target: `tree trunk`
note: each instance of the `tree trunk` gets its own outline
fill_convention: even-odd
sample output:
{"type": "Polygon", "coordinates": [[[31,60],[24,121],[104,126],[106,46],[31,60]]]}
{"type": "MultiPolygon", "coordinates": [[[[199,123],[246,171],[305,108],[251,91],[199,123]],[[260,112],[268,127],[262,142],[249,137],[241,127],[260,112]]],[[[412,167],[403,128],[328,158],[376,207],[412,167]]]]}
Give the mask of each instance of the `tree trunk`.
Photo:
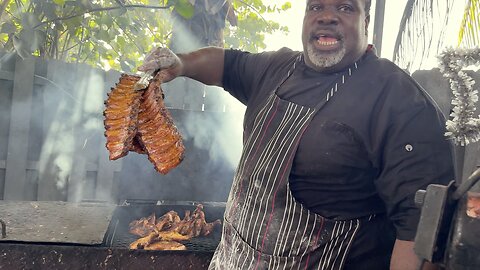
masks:
{"type": "Polygon", "coordinates": [[[225,21],[228,10],[227,0],[197,0],[195,3],[195,13],[193,17],[189,19],[183,17],[174,11],[172,12],[175,22],[173,25],[172,37],[170,47],[175,53],[181,53],[190,51],[207,46],[212,46],[223,47],[224,42],[223,37],[223,31],[225,27],[225,21]],[[215,5],[222,7],[213,11],[207,7],[215,5]]]}

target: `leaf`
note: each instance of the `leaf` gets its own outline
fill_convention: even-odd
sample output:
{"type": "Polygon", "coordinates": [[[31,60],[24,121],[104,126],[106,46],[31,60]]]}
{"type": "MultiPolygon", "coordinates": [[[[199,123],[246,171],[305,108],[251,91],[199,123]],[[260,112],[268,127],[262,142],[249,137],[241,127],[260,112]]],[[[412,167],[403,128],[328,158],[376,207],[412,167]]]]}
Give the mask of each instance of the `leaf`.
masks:
{"type": "Polygon", "coordinates": [[[479,35],[480,31],[480,0],[469,0],[467,3],[460,28],[459,32],[458,43],[459,46],[463,44],[467,47],[472,47],[476,46],[480,43],[480,39],[479,35]]]}
{"type": "Polygon", "coordinates": [[[177,13],[186,19],[191,19],[195,13],[195,7],[187,0],[177,0],[179,1],[175,4],[174,9],[177,13]]]}
{"type": "Polygon", "coordinates": [[[102,30],[99,31],[97,35],[96,35],[99,40],[108,41],[106,42],[110,41],[110,36],[108,32],[108,31],[102,29],[102,30]]]}
{"type": "Polygon", "coordinates": [[[65,4],[65,0],[53,0],[54,3],[60,6],[63,6],[65,4]]]}
{"type": "Polygon", "coordinates": [[[0,31],[1,33],[5,33],[10,34],[15,33],[17,29],[15,25],[11,23],[7,22],[3,24],[0,31]]]}
{"type": "Polygon", "coordinates": [[[420,69],[431,54],[438,54],[445,40],[445,31],[449,22],[449,12],[455,0],[408,0],[402,17],[394,48],[393,61],[402,68],[406,69],[410,72],[420,69]],[[432,31],[433,28],[437,31],[432,31]]]}
{"type": "Polygon", "coordinates": [[[283,11],[288,11],[286,10],[291,9],[291,3],[289,2],[287,2],[283,4],[281,8],[283,11]]]}
{"type": "MultiPolygon", "coordinates": [[[[33,53],[42,57],[58,58],[70,62],[84,62],[94,66],[105,67],[104,63],[109,63],[112,68],[125,70],[129,67],[133,68],[140,65],[140,60],[145,52],[156,46],[167,46],[172,36],[172,21],[169,13],[174,12],[188,20],[196,18],[195,13],[206,11],[200,8],[205,1],[182,0],[22,0],[9,0],[8,13],[16,16],[3,16],[0,26],[0,36],[3,47],[7,50],[17,50],[24,58],[29,56],[33,53]],[[172,9],[158,10],[139,8],[128,9],[126,13],[124,9],[92,12],[92,9],[99,9],[118,5],[118,1],[134,5],[167,5],[172,9]],[[53,21],[33,30],[40,22],[40,17],[42,22],[53,21]],[[87,14],[81,17],[75,15],[87,14]]],[[[270,12],[279,12],[291,6],[291,0],[278,0],[275,5],[271,4],[271,0],[208,0],[212,3],[227,1],[231,7],[232,14],[238,21],[238,26],[228,25],[224,30],[225,47],[230,47],[247,50],[254,52],[265,47],[265,34],[279,30],[286,30],[286,26],[263,19],[263,14],[270,12]]],[[[207,14],[207,21],[218,21],[215,15],[207,14]]],[[[193,34],[200,38],[209,31],[198,31],[193,34]]],[[[204,22],[194,22],[199,25],[204,22]]],[[[204,28],[209,29],[207,24],[204,28]]]]}

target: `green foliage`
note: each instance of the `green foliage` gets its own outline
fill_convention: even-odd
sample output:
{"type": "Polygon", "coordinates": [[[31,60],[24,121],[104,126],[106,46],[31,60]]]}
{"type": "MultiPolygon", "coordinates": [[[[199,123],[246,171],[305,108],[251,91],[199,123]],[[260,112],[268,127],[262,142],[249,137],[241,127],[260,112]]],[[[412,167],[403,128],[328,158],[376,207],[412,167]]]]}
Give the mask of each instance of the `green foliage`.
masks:
{"type": "MultiPolygon", "coordinates": [[[[131,73],[141,62],[145,53],[156,46],[168,46],[172,28],[171,10],[174,10],[186,19],[191,18],[196,11],[191,0],[31,0],[17,0],[13,1],[3,0],[8,3],[4,12],[0,14],[0,44],[8,51],[15,51],[24,58],[33,55],[49,59],[58,59],[68,62],[80,62],[103,68],[109,67],[131,73]]],[[[261,0],[231,0],[238,22],[237,26],[227,25],[224,33],[226,46],[255,52],[265,47],[264,38],[266,34],[275,31],[289,31],[286,27],[276,22],[265,20],[263,14],[281,12],[290,9],[291,3],[286,1],[280,6],[264,4],[261,0]]]]}
{"type": "Polygon", "coordinates": [[[461,25],[460,27],[458,44],[459,46],[464,45],[466,47],[471,48],[480,45],[480,0],[468,0],[465,9],[461,25]]]}

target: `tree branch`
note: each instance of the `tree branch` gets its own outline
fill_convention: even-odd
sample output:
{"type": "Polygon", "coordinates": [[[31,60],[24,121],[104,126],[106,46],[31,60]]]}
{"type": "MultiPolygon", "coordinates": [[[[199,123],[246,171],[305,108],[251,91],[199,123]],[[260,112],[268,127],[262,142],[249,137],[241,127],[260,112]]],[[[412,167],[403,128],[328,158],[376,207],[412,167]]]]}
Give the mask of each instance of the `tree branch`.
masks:
{"type": "Polygon", "coordinates": [[[9,4],[10,0],[2,0],[4,1],[0,2],[0,22],[2,17],[2,16],[4,12],[5,11],[8,4],[9,4]]]}
{"type": "Polygon", "coordinates": [[[270,31],[274,30],[273,29],[270,24],[262,15],[255,7],[245,2],[246,1],[239,0],[239,2],[250,8],[252,10],[259,15],[260,18],[266,23],[268,28],[270,28],[270,31]]]}
{"type": "Polygon", "coordinates": [[[52,22],[66,20],[77,17],[96,12],[108,11],[112,10],[121,9],[146,8],[144,9],[167,9],[171,7],[170,5],[164,6],[142,5],[136,4],[131,5],[115,6],[110,7],[96,8],[85,11],[87,12],[79,13],[63,17],[60,17],[42,22],[34,27],[32,28],[35,29],[41,26],[52,22]]]}

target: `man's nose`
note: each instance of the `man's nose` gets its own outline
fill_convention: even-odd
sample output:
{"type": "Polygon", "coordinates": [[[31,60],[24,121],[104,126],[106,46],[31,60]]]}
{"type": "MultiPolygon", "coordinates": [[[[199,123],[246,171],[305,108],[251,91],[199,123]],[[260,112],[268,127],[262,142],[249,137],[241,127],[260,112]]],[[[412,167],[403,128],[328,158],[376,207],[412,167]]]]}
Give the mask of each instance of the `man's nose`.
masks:
{"type": "Polygon", "coordinates": [[[320,11],[317,18],[317,22],[321,24],[337,24],[339,19],[335,11],[333,11],[329,9],[325,9],[321,11],[320,11]]]}

